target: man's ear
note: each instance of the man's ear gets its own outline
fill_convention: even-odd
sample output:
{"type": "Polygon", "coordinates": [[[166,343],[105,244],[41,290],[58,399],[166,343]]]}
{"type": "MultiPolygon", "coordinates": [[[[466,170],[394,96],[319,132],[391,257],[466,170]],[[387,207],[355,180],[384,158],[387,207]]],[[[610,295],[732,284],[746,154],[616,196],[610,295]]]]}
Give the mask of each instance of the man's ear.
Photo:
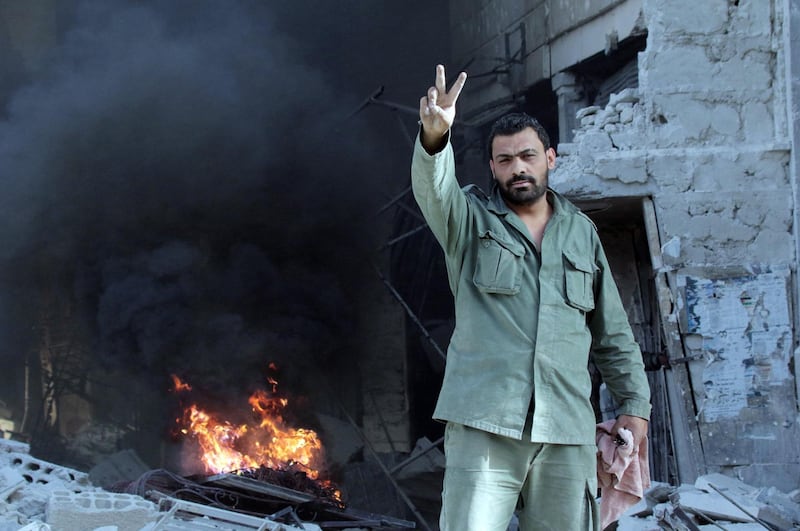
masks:
{"type": "Polygon", "coordinates": [[[493,179],[497,180],[496,179],[494,169],[494,164],[492,159],[490,159],[489,162],[490,168],[492,175],[493,179]]]}
{"type": "Polygon", "coordinates": [[[555,167],[556,155],[554,148],[551,147],[547,149],[546,153],[546,157],[549,169],[554,169],[555,167]]]}

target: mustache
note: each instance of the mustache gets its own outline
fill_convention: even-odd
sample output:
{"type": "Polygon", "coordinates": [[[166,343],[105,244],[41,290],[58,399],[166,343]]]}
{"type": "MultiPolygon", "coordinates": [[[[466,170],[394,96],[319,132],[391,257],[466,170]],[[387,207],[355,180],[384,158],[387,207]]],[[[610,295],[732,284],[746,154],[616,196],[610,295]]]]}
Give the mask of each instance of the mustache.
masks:
{"type": "Polygon", "coordinates": [[[520,182],[529,182],[536,185],[536,180],[534,176],[525,175],[521,175],[515,176],[508,180],[507,183],[509,185],[514,184],[520,182]]]}

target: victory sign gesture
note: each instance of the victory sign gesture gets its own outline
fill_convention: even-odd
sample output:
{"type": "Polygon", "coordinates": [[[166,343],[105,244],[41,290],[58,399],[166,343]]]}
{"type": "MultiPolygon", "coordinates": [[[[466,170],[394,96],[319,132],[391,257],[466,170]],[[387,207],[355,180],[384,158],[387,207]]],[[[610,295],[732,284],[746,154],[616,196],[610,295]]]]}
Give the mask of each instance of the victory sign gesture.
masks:
{"type": "Polygon", "coordinates": [[[454,122],[456,111],[456,102],[466,81],[466,73],[461,72],[449,91],[446,90],[445,70],[443,65],[436,65],[435,85],[429,88],[426,95],[420,99],[420,122],[422,126],[420,139],[424,148],[430,152],[435,150],[442,142],[443,138],[454,122]]]}

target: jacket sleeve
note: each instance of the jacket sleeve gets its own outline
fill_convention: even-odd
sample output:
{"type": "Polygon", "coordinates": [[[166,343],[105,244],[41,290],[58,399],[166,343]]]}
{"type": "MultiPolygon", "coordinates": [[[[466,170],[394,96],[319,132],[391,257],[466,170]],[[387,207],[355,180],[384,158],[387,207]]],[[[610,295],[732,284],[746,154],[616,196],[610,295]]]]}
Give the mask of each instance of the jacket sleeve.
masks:
{"type": "Polygon", "coordinates": [[[649,419],[650,413],[650,391],[639,346],[636,342],[605,254],[598,237],[594,233],[595,262],[598,268],[595,284],[595,308],[590,316],[589,323],[592,335],[592,349],[596,366],[613,397],[618,407],[618,413],[649,419]]]}
{"type": "Polygon", "coordinates": [[[453,150],[448,138],[446,146],[440,151],[431,155],[423,148],[417,135],[411,166],[412,188],[417,203],[432,232],[448,257],[447,262],[451,288],[455,294],[455,281],[458,277],[452,269],[460,270],[470,214],[467,196],[460,187],[455,175],[455,163],[453,150]]]}

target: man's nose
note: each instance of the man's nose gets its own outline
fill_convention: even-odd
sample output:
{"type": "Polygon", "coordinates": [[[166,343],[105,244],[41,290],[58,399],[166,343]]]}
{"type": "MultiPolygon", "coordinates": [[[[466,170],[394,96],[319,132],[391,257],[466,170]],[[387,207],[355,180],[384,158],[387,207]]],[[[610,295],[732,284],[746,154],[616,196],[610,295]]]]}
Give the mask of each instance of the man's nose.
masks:
{"type": "Polygon", "coordinates": [[[515,157],[512,162],[511,172],[513,176],[517,176],[527,174],[527,170],[525,165],[519,157],[515,157]]]}

